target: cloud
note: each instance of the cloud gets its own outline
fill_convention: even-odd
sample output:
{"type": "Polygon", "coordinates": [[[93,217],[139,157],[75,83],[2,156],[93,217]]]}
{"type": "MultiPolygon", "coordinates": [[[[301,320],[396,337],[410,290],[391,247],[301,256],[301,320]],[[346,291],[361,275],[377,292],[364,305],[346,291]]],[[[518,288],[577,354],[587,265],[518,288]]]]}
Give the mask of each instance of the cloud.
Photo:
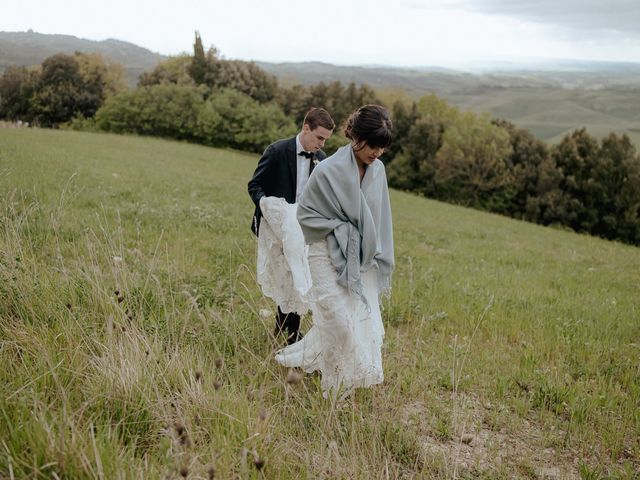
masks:
{"type": "Polygon", "coordinates": [[[640,39],[640,1],[636,0],[531,0],[527,1],[517,0],[460,0],[449,4],[480,13],[502,15],[516,18],[520,20],[544,23],[579,31],[582,34],[591,32],[599,34],[605,33],[640,39]]]}

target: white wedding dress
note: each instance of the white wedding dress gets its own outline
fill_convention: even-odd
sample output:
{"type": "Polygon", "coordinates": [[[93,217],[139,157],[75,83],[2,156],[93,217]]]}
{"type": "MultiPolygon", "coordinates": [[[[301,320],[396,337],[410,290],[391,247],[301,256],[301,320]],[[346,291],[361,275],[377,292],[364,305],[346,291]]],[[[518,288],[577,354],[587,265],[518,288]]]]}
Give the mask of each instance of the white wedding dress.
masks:
{"type": "Polygon", "coordinates": [[[308,253],[308,247],[305,243],[303,234],[296,218],[296,205],[288,204],[284,199],[275,197],[263,197],[260,202],[263,218],[260,225],[257,256],[257,281],[261,285],[264,295],[274,300],[284,313],[295,312],[301,315],[305,314],[309,309],[308,296],[312,281],[307,259],[308,253]]]}
{"type": "Polygon", "coordinates": [[[279,351],[275,358],[281,364],[288,367],[298,367],[307,372],[320,371],[323,394],[345,397],[356,387],[366,387],[383,382],[381,350],[384,334],[378,298],[376,270],[371,270],[363,273],[362,278],[365,296],[369,304],[369,309],[362,300],[337,283],[337,273],[329,257],[326,241],[306,246],[295,215],[297,204],[287,204],[284,200],[267,197],[261,201],[263,221],[267,220],[269,232],[262,241],[263,227],[261,223],[258,251],[258,270],[259,274],[266,255],[272,256],[267,262],[272,270],[269,275],[259,275],[259,281],[265,294],[278,302],[282,299],[312,311],[312,326],[303,339],[279,351]],[[281,247],[274,247],[274,237],[278,238],[278,232],[288,232],[280,238],[281,247]],[[305,292],[306,284],[302,281],[310,270],[311,287],[305,292]],[[291,254],[305,250],[309,255],[291,254]],[[297,277],[299,286],[295,287],[297,277]]]}

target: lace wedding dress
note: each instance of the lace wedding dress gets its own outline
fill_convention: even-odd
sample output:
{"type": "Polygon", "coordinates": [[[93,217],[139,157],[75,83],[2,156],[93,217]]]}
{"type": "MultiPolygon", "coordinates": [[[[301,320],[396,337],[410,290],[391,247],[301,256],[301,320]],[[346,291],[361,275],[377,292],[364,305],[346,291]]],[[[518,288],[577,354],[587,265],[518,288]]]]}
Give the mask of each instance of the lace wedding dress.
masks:
{"type": "MultiPolygon", "coordinates": [[[[307,372],[321,371],[321,385],[325,398],[328,394],[346,396],[356,387],[366,387],[383,382],[381,350],[384,334],[378,299],[376,271],[372,270],[363,273],[362,278],[365,296],[369,304],[368,309],[362,300],[337,283],[337,273],[330,260],[326,242],[318,242],[306,247],[295,213],[297,206],[283,201],[277,202],[268,197],[261,200],[261,209],[270,231],[264,240],[259,240],[258,255],[258,272],[261,268],[260,258],[276,270],[267,275],[258,275],[264,294],[274,299],[278,298],[304,308],[311,309],[313,322],[312,326],[303,339],[279,351],[275,359],[281,364],[288,367],[298,367],[307,372]],[[278,239],[278,232],[286,232],[281,238],[281,248],[274,246],[272,234],[278,239]],[[310,270],[311,287],[302,294],[307,284],[302,281],[310,270]],[[267,255],[276,256],[265,261],[267,255]],[[300,287],[289,287],[296,284],[297,279],[300,287]],[[305,250],[306,256],[298,255],[305,250]]],[[[262,239],[263,227],[261,223],[260,235],[262,239]]]]}
{"type": "Polygon", "coordinates": [[[311,285],[311,276],[307,259],[308,253],[308,247],[305,243],[302,231],[296,219],[296,205],[287,203],[284,199],[273,197],[262,197],[260,205],[263,216],[258,239],[257,266],[257,281],[261,285],[264,295],[274,300],[284,313],[295,312],[301,315],[305,314],[309,309],[308,295],[311,285]]]}

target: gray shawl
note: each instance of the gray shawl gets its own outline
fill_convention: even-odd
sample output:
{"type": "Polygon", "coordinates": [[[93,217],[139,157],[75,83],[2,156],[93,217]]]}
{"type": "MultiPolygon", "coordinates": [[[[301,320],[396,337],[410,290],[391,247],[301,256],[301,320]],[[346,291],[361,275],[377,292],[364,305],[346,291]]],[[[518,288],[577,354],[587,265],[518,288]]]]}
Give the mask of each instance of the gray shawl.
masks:
{"type": "Polygon", "coordinates": [[[338,273],[338,283],[357,295],[368,305],[363,293],[361,273],[376,267],[378,275],[378,294],[390,291],[391,274],[394,263],[392,221],[386,175],[383,163],[378,159],[368,166],[361,183],[358,168],[351,145],[342,147],[333,155],[318,164],[312,173],[300,199],[297,214],[307,244],[327,240],[331,260],[338,273]]]}

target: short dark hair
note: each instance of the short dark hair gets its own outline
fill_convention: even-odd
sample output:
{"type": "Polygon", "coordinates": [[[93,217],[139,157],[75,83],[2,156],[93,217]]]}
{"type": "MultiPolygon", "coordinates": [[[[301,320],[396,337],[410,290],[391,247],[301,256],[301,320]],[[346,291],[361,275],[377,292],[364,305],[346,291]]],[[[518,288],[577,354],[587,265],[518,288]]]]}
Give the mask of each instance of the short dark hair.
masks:
{"type": "Polygon", "coordinates": [[[391,143],[393,135],[393,127],[389,112],[384,106],[370,104],[361,107],[351,114],[345,123],[344,130],[345,136],[358,144],[364,142],[371,148],[387,148],[391,143]]]}
{"type": "Polygon", "coordinates": [[[335,124],[331,116],[325,109],[321,108],[312,107],[306,114],[303,121],[303,125],[308,123],[310,130],[315,130],[319,126],[326,128],[328,130],[332,130],[335,128],[335,124]]]}

